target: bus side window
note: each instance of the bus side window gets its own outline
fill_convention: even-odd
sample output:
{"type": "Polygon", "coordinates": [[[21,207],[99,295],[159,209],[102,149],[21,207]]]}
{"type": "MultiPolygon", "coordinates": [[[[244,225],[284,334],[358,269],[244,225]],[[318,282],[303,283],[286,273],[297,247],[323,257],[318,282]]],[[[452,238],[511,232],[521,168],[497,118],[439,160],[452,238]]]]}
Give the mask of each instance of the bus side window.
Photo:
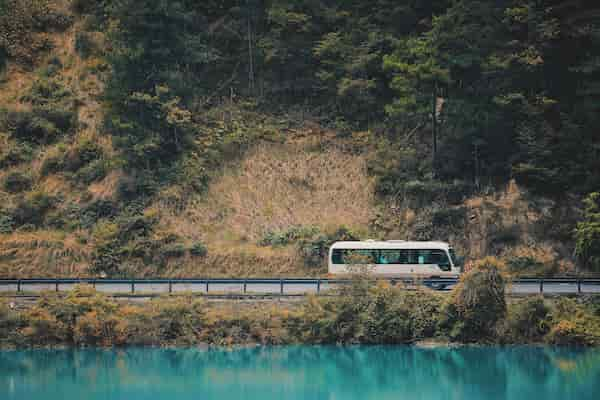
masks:
{"type": "Polygon", "coordinates": [[[339,249],[334,249],[332,252],[332,263],[335,264],[343,264],[343,250],[339,249]]]}

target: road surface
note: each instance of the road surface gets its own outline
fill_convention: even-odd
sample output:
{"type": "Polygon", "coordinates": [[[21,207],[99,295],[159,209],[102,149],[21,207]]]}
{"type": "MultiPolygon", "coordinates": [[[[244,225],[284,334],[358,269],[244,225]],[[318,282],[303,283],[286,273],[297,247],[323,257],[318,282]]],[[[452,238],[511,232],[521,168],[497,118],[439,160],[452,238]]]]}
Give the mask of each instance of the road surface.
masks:
{"type": "MultiPolygon", "coordinates": [[[[132,285],[132,281],[118,281],[108,282],[96,281],[95,286],[97,291],[109,294],[150,294],[183,293],[187,292],[217,294],[273,294],[294,295],[316,293],[328,293],[340,283],[313,280],[292,279],[281,281],[276,279],[250,280],[232,280],[220,279],[205,281],[193,281],[195,282],[157,280],[146,282],[142,280],[136,280],[132,285]]],[[[579,292],[577,281],[562,282],[543,281],[543,294],[587,294],[600,293],[600,280],[593,281],[581,281],[579,292]]],[[[72,282],[35,280],[31,281],[22,280],[20,284],[20,293],[35,294],[44,291],[69,291],[77,284],[72,282]]],[[[535,280],[530,282],[514,282],[507,289],[508,294],[540,294],[540,282],[535,280]]],[[[0,280],[0,294],[9,294],[18,292],[19,284],[15,281],[0,280]]],[[[454,285],[448,285],[443,291],[449,291],[454,285]]],[[[407,284],[407,288],[415,287],[407,284]]]]}

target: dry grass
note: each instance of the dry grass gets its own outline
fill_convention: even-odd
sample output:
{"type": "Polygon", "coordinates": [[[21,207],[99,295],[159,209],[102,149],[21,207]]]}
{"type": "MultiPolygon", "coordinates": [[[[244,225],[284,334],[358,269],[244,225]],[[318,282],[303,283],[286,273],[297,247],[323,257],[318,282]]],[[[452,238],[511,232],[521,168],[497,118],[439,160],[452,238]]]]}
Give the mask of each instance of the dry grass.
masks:
{"type": "Polygon", "coordinates": [[[110,172],[108,174],[105,178],[98,182],[93,183],[88,187],[88,191],[92,196],[92,200],[105,199],[109,199],[114,197],[118,188],[120,180],[123,178],[124,174],[123,170],[118,169],[110,172]]]}
{"type": "MultiPolygon", "coordinates": [[[[193,275],[209,273],[221,275],[248,274],[293,274],[306,271],[293,248],[276,249],[260,247],[255,243],[269,230],[285,229],[293,225],[313,225],[327,231],[343,225],[360,229],[368,225],[374,209],[373,180],[367,176],[365,157],[346,153],[334,146],[318,151],[311,141],[294,140],[284,144],[260,144],[244,158],[240,164],[226,166],[221,177],[211,184],[208,193],[188,200],[183,209],[166,201],[159,201],[150,208],[160,216],[162,229],[179,234],[190,241],[201,240],[208,246],[209,257],[200,264],[189,265],[185,264],[171,269],[172,274],[189,274],[193,270],[193,275]]],[[[169,197],[167,189],[162,199],[169,197]]]]}
{"type": "Polygon", "coordinates": [[[0,235],[0,277],[35,277],[78,276],[85,275],[92,251],[90,247],[77,240],[79,233],[67,234],[57,231],[44,230],[32,232],[18,232],[8,235],[0,235]]]}
{"type": "Polygon", "coordinates": [[[229,242],[233,240],[256,241],[268,230],[283,229],[293,225],[316,225],[324,228],[343,225],[359,227],[369,223],[374,203],[373,181],[367,177],[364,157],[344,153],[334,148],[319,152],[308,152],[300,145],[282,145],[264,144],[259,146],[237,167],[226,169],[222,177],[211,185],[206,197],[194,199],[182,213],[177,215],[167,215],[177,233],[194,238],[200,231],[207,240],[229,242]]]}

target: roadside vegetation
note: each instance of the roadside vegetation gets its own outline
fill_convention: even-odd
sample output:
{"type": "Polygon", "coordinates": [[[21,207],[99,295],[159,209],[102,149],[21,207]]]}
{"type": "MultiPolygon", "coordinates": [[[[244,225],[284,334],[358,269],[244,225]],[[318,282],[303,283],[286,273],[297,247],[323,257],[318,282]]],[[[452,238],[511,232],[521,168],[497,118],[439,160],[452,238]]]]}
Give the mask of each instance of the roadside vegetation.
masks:
{"type": "Polygon", "coordinates": [[[528,297],[512,298],[507,304],[504,292],[508,279],[504,264],[494,259],[486,259],[475,266],[461,281],[451,294],[445,295],[426,289],[407,290],[384,283],[374,284],[359,274],[351,284],[340,289],[339,295],[330,297],[309,297],[301,302],[266,307],[259,304],[243,307],[233,305],[213,304],[192,296],[165,296],[140,304],[120,303],[88,287],[80,286],[63,297],[48,292],[34,306],[20,311],[11,310],[5,300],[0,303],[0,342],[3,347],[27,347],[65,345],[76,346],[171,345],[305,344],[398,344],[432,340],[443,343],[518,344],[542,343],[561,345],[600,346],[600,304],[597,299],[528,297]]]}

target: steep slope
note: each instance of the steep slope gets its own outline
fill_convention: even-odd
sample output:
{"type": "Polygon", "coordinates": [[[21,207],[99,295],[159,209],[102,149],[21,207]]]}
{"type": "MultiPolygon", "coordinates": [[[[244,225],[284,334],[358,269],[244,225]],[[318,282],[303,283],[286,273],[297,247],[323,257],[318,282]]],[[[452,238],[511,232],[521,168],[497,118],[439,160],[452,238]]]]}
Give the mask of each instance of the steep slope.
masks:
{"type": "MultiPolygon", "coordinates": [[[[105,95],[105,83],[112,72],[106,56],[111,45],[90,15],[73,12],[68,2],[42,2],[52,8],[35,10],[23,17],[26,22],[44,13],[52,17],[47,30],[29,32],[31,40],[18,42],[21,50],[9,59],[0,81],[0,277],[67,276],[301,276],[326,274],[324,251],[331,241],[342,238],[421,239],[450,240],[468,260],[490,255],[506,258],[516,272],[543,274],[572,271],[572,230],[579,215],[576,202],[570,204],[532,195],[512,182],[457,193],[452,200],[439,194],[429,198],[421,193],[437,191],[437,184],[417,168],[401,164],[416,164],[393,146],[381,153],[381,132],[353,130],[304,113],[299,117],[292,109],[275,113],[231,94],[212,108],[188,113],[171,100],[168,117],[177,121],[194,120],[199,127],[186,149],[160,179],[133,171],[109,124],[114,124],[105,95]],[[410,172],[393,176],[395,186],[419,190],[380,194],[381,171],[387,168],[410,172]],[[32,45],[42,40],[46,46],[32,45]]],[[[138,96],[153,104],[159,96],[138,96]]],[[[428,128],[423,128],[422,137],[429,137],[428,128]]],[[[412,152],[417,162],[423,153],[412,152]]],[[[128,150],[138,151],[136,142],[128,150]]]]}

